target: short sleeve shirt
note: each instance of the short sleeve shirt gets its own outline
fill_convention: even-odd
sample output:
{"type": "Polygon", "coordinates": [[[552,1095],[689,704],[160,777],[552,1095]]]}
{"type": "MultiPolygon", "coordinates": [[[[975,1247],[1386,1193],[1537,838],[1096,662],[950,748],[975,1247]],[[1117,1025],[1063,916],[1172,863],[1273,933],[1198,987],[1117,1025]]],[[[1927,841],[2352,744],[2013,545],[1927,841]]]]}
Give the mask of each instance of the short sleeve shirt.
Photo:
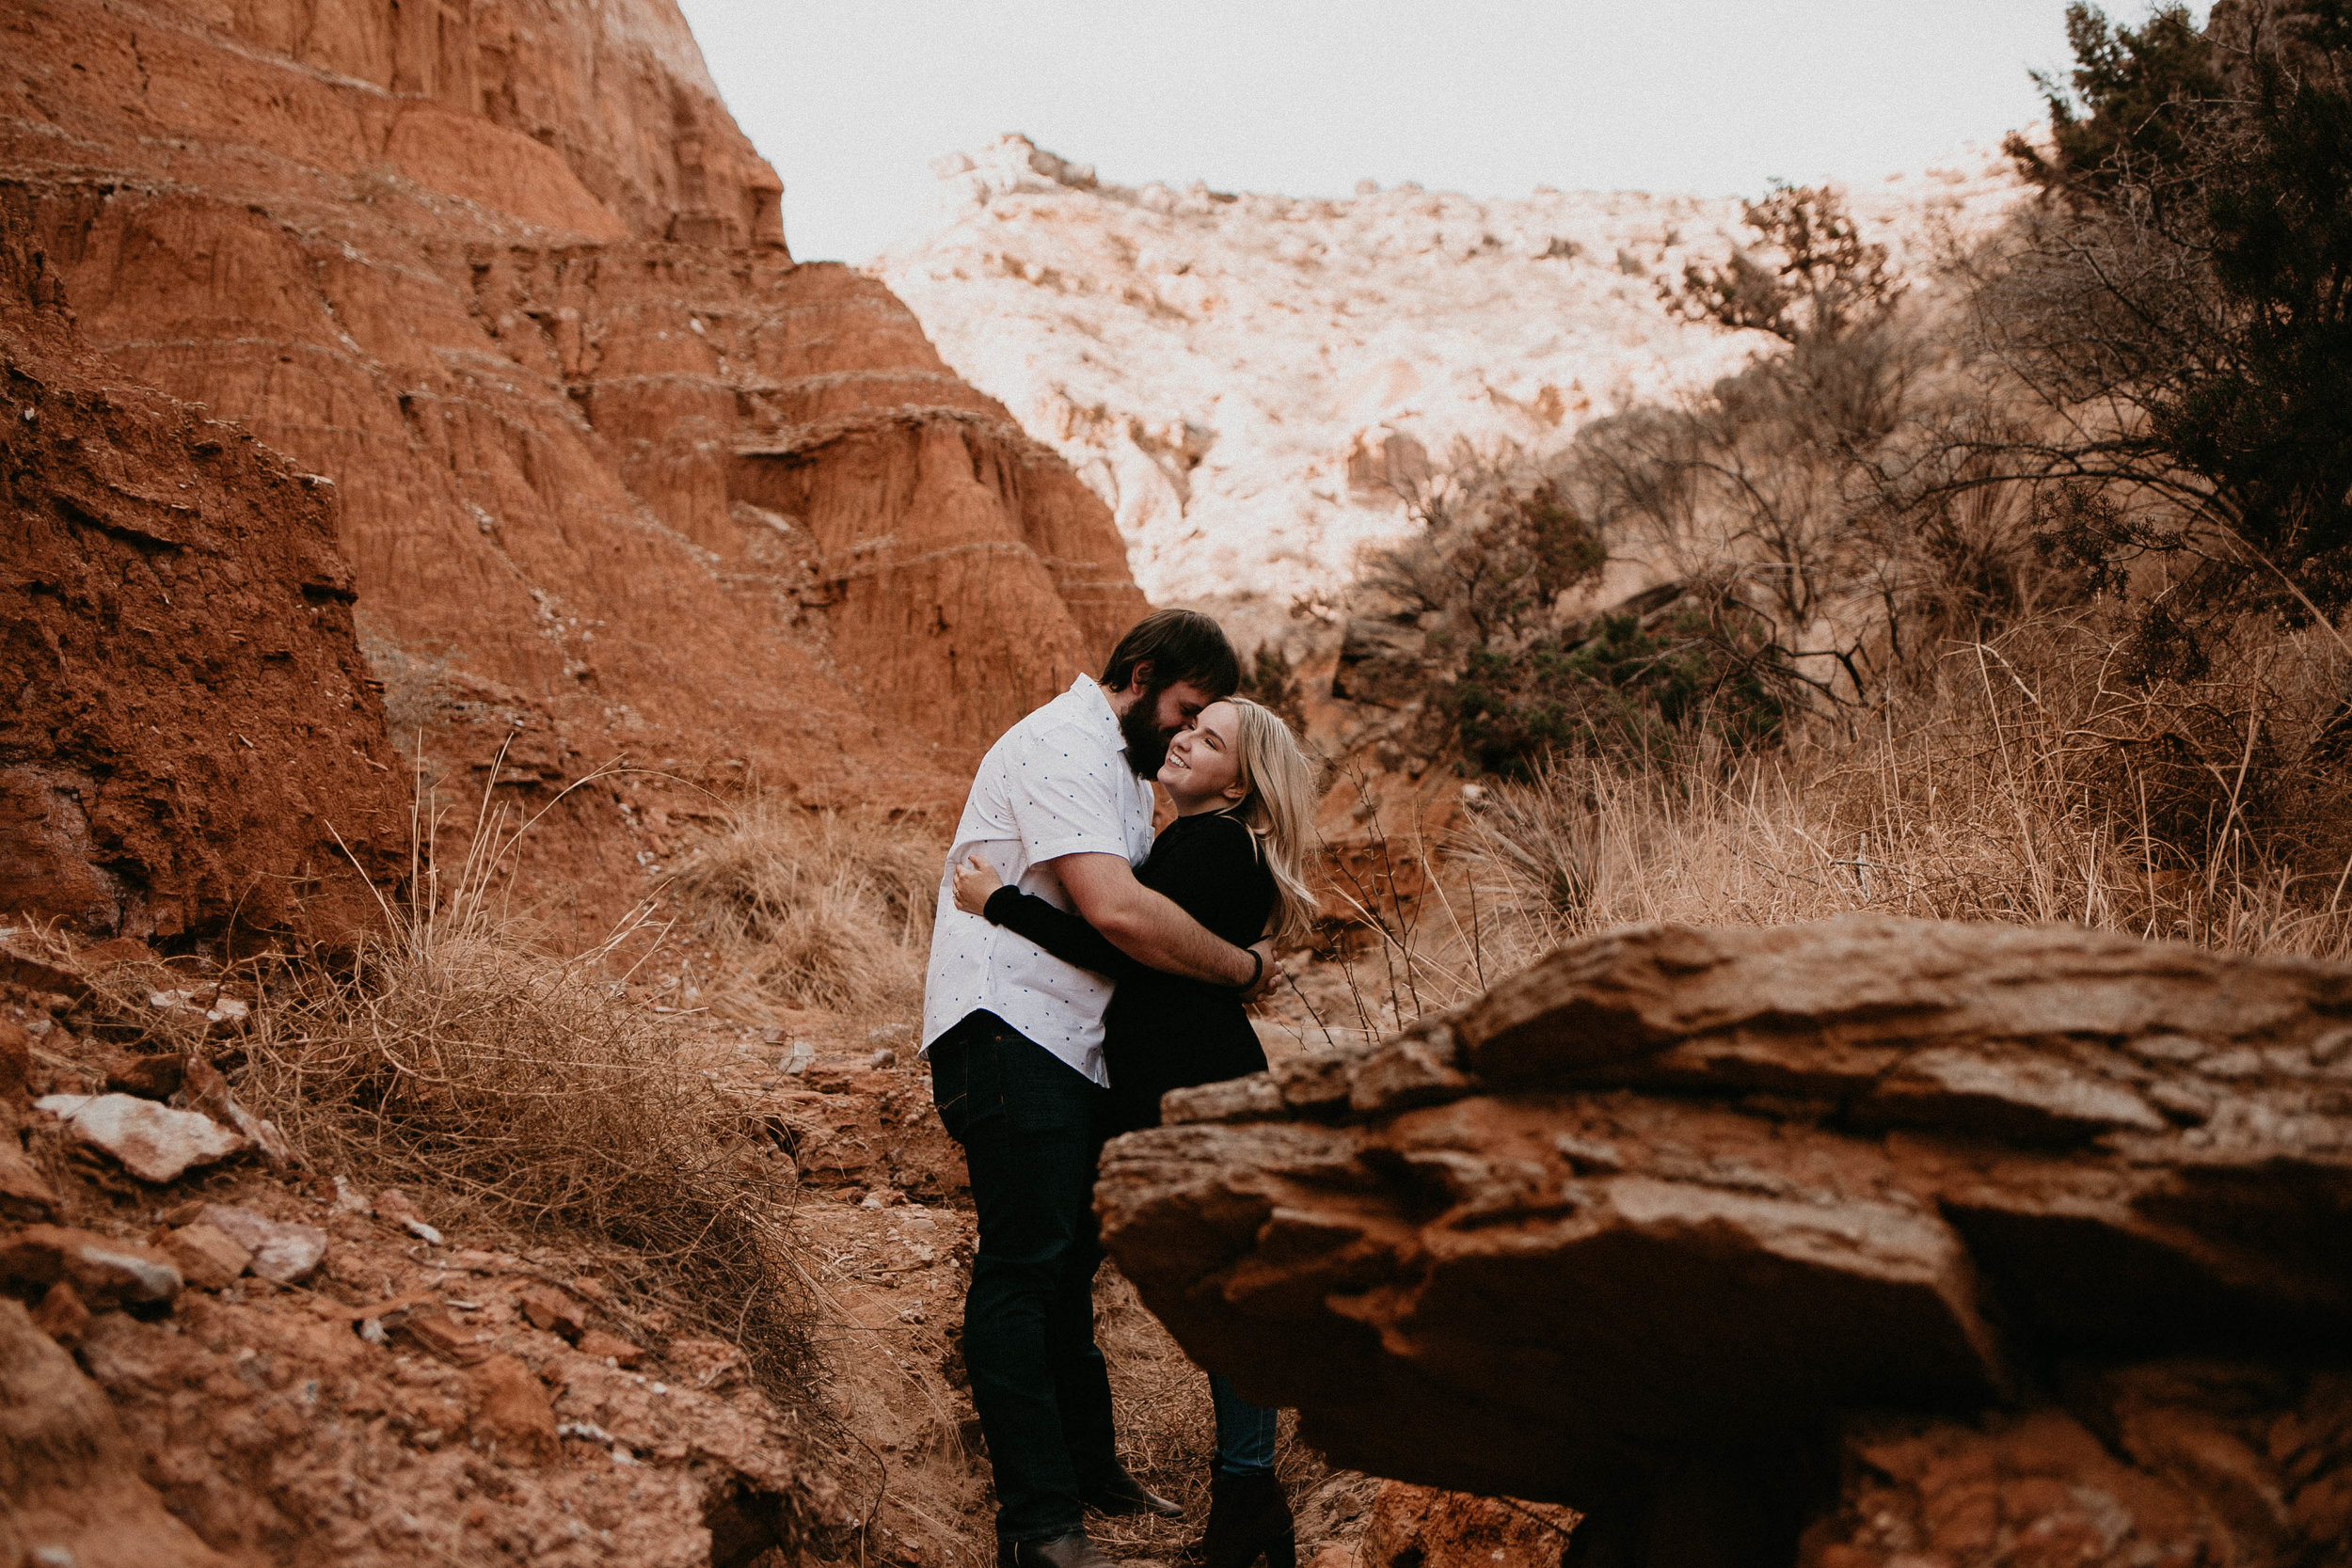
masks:
{"type": "Polygon", "coordinates": [[[1043,863],[1074,853],[1117,854],[1137,866],[1148,857],[1152,841],[1151,788],[1131,770],[1118,720],[1097,681],[1081,674],[1068,690],[1020,721],[991,748],[977,769],[941,881],[926,982],[923,1049],[976,1009],[991,1012],[1097,1084],[1108,1083],[1102,1054],[1104,1014],[1112,992],[1111,982],[1048,954],[1030,940],[954,907],[951,869],[968,854],[977,854],[1006,882],[1068,910],[1069,896],[1043,863]]]}

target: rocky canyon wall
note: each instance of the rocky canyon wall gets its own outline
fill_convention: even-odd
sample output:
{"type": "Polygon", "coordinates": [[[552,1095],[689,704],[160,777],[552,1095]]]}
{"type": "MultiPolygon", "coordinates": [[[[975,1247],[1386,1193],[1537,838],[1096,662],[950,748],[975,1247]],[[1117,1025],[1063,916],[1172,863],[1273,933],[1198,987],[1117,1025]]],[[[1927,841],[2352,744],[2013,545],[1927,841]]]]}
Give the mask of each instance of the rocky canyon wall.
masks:
{"type": "MultiPolygon", "coordinates": [[[[756,779],[814,802],[930,805],[959,793],[961,770],[1000,727],[1091,662],[1141,607],[1107,510],[992,401],[957,379],[882,286],[835,267],[796,267],[782,242],[777,181],[729,119],[670,0],[153,4],[36,0],[0,17],[0,213],[45,262],[81,336],[122,380],[144,383],[241,426],[335,486],[364,638],[405,746],[413,736],[469,789],[492,779],[542,798],[612,756],[700,784],[756,779]]],[[[628,797],[661,785],[640,777],[583,809],[626,839],[628,797]]],[[[617,839],[602,859],[626,882],[667,847],[617,839]]]]}
{"type": "Polygon", "coordinates": [[[0,915],[59,921],[83,932],[162,940],[303,931],[327,940],[374,915],[372,881],[389,883],[406,842],[408,789],[385,737],[384,711],[353,632],[351,572],[334,542],[333,485],[294,469],[246,432],[151,389],[123,384],[72,340],[42,258],[11,240],[0,242],[0,915]]]}
{"type": "Polygon", "coordinates": [[[1637,927],[1565,947],[1459,1011],[1360,1053],[1303,1057],[1270,1074],[1171,1095],[1168,1126],[1113,1143],[1097,1194],[1110,1252],[1188,1350],[1260,1401],[1300,1408],[1302,1433],[1343,1463],[1415,1481],[1572,1505],[1583,1561],[1667,1564],[2343,1563],[2352,1534],[2352,970],[2308,961],[2241,959],[2067,927],[1967,927],[1865,916],[1764,930],[1637,927]]]}
{"type": "MultiPolygon", "coordinates": [[[[1721,376],[1770,340],[1680,321],[1657,296],[1690,262],[1715,263],[1754,239],[1734,198],[1544,190],[1503,199],[1365,182],[1347,199],[1116,184],[1015,135],[982,150],[940,160],[942,227],[875,263],[958,371],[1010,406],[1030,433],[1061,451],[1115,510],[1143,589],[1159,599],[1327,593],[1350,579],[1360,545],[1393,538],[1404,524],[1396,487],[1421,480],[1457,440],[1539,448],[1568,437],[1584,420],[1721,376]]],[[[1977,150],[1940,167],[1848,193],[1867,237],[1924,262],[1943,232],[1967,232],[2001,211],[2018,189],[2003,163],[1977,150]]]]}

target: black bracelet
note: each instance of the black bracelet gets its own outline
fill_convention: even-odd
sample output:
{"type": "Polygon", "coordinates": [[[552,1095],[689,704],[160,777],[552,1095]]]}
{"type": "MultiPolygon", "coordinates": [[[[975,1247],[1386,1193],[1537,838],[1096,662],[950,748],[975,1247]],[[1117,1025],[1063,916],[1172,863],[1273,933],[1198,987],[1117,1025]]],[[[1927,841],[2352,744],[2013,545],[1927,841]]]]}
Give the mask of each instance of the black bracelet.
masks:
{"type": "Polygon", "coordinates": [[[1250,980],[1234,989],[1245,990],[1253,990],[1263,977],[1264,968],[1263,956],[1254,946],[1246,950],[1253,959],[1253,974],[1250,980]]]}

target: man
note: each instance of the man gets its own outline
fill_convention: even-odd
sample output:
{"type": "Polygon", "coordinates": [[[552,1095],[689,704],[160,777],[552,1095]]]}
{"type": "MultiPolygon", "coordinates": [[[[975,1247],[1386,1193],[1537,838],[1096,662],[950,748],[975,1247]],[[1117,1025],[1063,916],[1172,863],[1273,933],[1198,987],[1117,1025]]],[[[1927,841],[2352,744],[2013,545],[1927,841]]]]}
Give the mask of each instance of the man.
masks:
{"type": "MultiPolygon", "coordinates": [[[[1091,1281],[1101,1258],[1090,1199],[1100,1145],[1095,1124],[1105,1078],[1101,1047],[1110,983],[954,906],[950,877],[943,877],[927,980],[923,1036],[941,1119],[964,1150],[979,1229],[966,1307],[963,1354],[998,1492],[999,1568],[1105,1568],[1083,1528],[1082,1506],[1115,1513],[1181,1512],[1134,1481],[1117,1459],[1107,1370],[1093,1339],[1091,1281]]],[[[1152,967],[1255,992],[1273,973],[1270,943],[1244,950],[1222,941],[1132,876],[1152,847],[1152,784],[1171,737],[1238,686],[1238,659],[1216,621],[1192,611],[1162,610],[1122,637],[1099,682],[1088,676],[1007,731],[981,761],[946,865],[977,853],[1008,883],[1075,910],[1115,944],[1152,967]]]]}

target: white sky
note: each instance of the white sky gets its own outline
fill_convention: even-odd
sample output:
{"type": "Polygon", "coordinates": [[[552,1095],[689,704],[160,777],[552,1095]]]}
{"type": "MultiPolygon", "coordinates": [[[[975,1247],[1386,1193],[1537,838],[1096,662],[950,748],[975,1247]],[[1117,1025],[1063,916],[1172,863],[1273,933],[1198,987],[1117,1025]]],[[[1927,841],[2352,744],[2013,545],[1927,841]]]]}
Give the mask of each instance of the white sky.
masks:
{"type": "MultiPolygon", "coordinates": [[[[1921,166],[2042,119],[2027,70],[2067,67],[2062,0],[680,0],[733,115],[784,179],[787,237],[796,258],[861,261],[931,224],[930,159],[1016,131],[1121,184],[1205,179],[1215,188],[1343,197],[1362,178],[1490,196],[1522,195],[1535,185],[1754,196],[1770,178],[1865,180],[1921,166]]],[[[2137,23],[2142,0],[2119,0],[2110,13],[2137,23]]]]}

